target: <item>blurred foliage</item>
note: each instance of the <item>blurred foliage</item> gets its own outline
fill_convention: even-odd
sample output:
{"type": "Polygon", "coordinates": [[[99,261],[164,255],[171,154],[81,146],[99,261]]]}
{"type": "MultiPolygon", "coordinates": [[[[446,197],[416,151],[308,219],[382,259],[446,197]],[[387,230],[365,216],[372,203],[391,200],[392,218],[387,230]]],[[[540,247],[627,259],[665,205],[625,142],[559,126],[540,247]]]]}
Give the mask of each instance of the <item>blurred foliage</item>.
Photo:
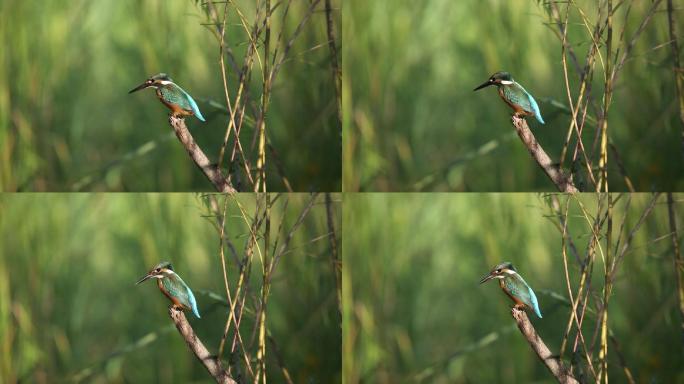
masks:
{"type": "MultiPolygon", "coordinates": [[[[202,318],[187,317],[210,351],[216,353],[227,316],[227,308],[213,297],[225,298],[216,221],[207,208],[208,197],[188,194],[0,194],[0,373],[0,382],[106,382],[163,383],[213,382],[204,368],[190,352],[167,316],[168,301],[153,284],[133,285],[159,260],[169,260],[195,293],[202,318]]],[[[318,196],[317,201],[292,240],[290,249],[277,266],[268,304],[267,327],[283,363],[296,383],[332,383],[340,380],[341,338],[334,279],[330,265],[330,247],[323,196],[318,196]]],[[[242,193],[228,204],[226,234],[236,247],[240,258],[248,237],[249,229],[234,201],[239,201],[249,216],[254,210],[255,196],[242,193]]],[[[271,212],[273,240],[281,223],[284,231],[291,227],[310,198],[303,194],[280,195],[271,212]]],[[[269,382],[284,382],[274,347],[268,343],[266,366],[269,382]]],[[[241,326],[244,343],[253,343],[254,310],[245,310],[241,326]]],[[[249,294],[259,296],[262,266],[255,255],[249,294]]],[[[233,263],[228,262],[228,277],[232,291],[238,274],[233,263]]],[[[339,196],[333,196],[333,211],[339,210],[339,196]]],[[[340,227],[340,214],[336,213],[336,227],[340,227]]]]}
{"type": "MultiPolygon", "coordinates": [[[[547,1],[443,0],[346,0],[343,7],[344,137],[344,187],[346,191],[390,190],[530,191],[555,189],[518,140],[510,123],[511,109],[502,102],[493,88],[472,92],[496,71],[509,71],[539,102],[546,126],[530,120],[532,131],[554,161],[559,161],[570,118],[561,57],[561,44],[557,27],[547,15],[547,1]]],[[[633,53],[618,77],[608,118],[608,132],[637,191],[684,190],[684,164],[682,160],[681,131],[675,92],[672,54],[664,1],[634,46],[633,53]]],[[[582,66],[591,41],[576,6],[581,7],[592,28],[597,16],[597,1],[581,0],[572,2],[557,2],[562,11],[570,3],[568,37],[582,66]]],[[[614,19],[614,49],[620,39],[620,32],[626,24],[625,41],[632,36],[652,3],[648,1],[622,1],[614,19]]],[[[609,159],[609,187],[615,191],[627,190],[614,157],[609,159]]],[[[598,60],[592,86],[593,97],[600,105],[603,92],[604,69],[598,60]]],[[[596,131],[594,112],[590,109],[591,119],[583,134],[586,150],[591,153],[596,131]]],[[[577,98],[579,78],[570,61],[568,71],[573,98],[577,98]]]]}
{"type": "MultiPolygon", "coordinates": [[[[212,187],[173,136],[167,120],[168,111],[150,90],[130,95],[126,93],[153,74],[165,72],[196,99],[208,123],[187,119],[192,134],[212,160],[217,158],[228,120],[221,77],[218,42],[205,24],[204,1],[99,1],[79,0],[68,2],[54,0],[35,2],[5,0],[0,3],[0,42],[4,48],[0,60],[0,190],[67,191],[74,189],[118,191],[208,191],[212,187]]],[[[341,145],[324,12],[315,12],[292,47],[289,57],[275,81],[267,118],[267,134],[279,159],[267,153],[268,190],[286,190],[276,171],[276,160],[295,191],[341,190],[341,145]]],[[[293,1],[284,26],[281,22],[285,7],[277,7],[272,23],[272,39],[291,37],[309,7],[309,2],[293,1]]],[[[247,36],[235,11],[230,8],[226,31],[226,43],[241,61],[247,46],[247,36]]],[[[258,106],[262,87],[260,65],[256,64],[249,91],[258,106]]],[[[253,117],[249,116],[241,135],[243,147],[250,148],[254,132],[253,117]]],[[[254,0],[233,1],[243,12],[248,21],[254,18],[254,0]]],[[[229,94],[234,98],[237,81],[235,73],[229,72],[229,94]]],[[[335,23],[340,27],[338,5],[335,23]]]]}
{"type": "MultiPolygon", "coordinates": [[[[540,362],[514,324],[510,314],[511,301],[494,282],[478,285],[479,280],[501,261],[511,261],[537,294],[544,319],[531,315],[531,320],[553,353],[558,353],[570,313],[557,218],[550,208],[553,197],[530,194],[348,194],[344,197],[344,228],[354,228],[354,234],[343,237],[344,265],[354,267],[343,269],[343,373],[346,383],[370,382],[375,383],[420,382],[449,383],[507,383],[554,382],[554,378],[540,362]]],[[[681,320],[678,309],[672,247],[665,196],[660,196],[655,208],[633,239],[629,250],[618,269],[609,305],[609,328],[637,382],[680,382],[684,381],[681,320]]],[[[583,194],[576,197],[559,196],[562,207],[569,197],[568,231],[582,257],[591,237],[591,226],[579,208],[579,201],[585,206],[591,218],[596,212],[596,195],[583,194]]],[[[613,211],[613,241],[633,227],[651,199],[650,194],[621,195],[613,211]]],[[[583,330],[587,343],[595,343],[596,298],[603,286],[603,263],[597,254],[592,277],[592,297],[583,330]]],[[[612,382],[626,382],[614,345],[609,344],[609,376],[612,382]]],[[[579,267],[573,256],[568,255],[568,265],[573,292],[577,290],[579,267]]],[[[684,195],[675,195],[680,230],[683,224],[684,195]]],[[[573,336],[565,355],[566,363],[571,354],[573,336]]]]}

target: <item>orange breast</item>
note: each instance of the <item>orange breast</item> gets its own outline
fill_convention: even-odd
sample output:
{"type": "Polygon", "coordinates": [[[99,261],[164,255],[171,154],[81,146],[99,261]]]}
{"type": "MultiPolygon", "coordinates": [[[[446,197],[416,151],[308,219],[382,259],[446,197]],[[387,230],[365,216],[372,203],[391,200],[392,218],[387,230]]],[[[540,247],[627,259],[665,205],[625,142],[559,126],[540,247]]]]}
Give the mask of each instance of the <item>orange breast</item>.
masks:
{"type": "Polygon", "coordinates": [[[185,306],[176,298],[170,295],[169,293],[164,287],[162,283],[161,279],[157,279],[158,286],[162,293],[177,307],[188,309],[190,309],[185,306]]]}

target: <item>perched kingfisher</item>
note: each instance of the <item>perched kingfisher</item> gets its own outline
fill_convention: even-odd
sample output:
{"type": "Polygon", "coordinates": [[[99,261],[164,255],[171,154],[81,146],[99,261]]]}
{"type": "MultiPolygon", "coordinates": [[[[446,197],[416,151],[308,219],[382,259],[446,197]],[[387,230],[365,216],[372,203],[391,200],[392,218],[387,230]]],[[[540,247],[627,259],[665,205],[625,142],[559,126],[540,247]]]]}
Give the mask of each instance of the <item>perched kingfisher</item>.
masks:
{"type": "Polygon", "coordinates": [[[474,91],[493,85],[497,85],[499,96],[515,111],[514,116],[522,116],[526,115],[533,116],[542,124],[544,124],[537,102],[534,99],[520,84],[513,80],[512,76],[507,72],[497,72],[490,77],[487,81],[474,89],[474,91]]]}
{"type": "Polygon", "coordinates": [[[176,117],[195,116],[200,120],[204,122],[205,120],[193,98],[179,86],[165,73],[159,73],[149,78],[143,83],[129,92],[129,94],[146,88],[153,87],[156,89],[156,93],[161,102],[171,110],[171,115],[176,117]]]}
{"type": "Polygon", "coordinates": [[[173,270],[171,263],[167,262],[162,262],[157,265],[136,283],[136,285],[141,283],[151,278],[157,278],[158,286],[161,291],[173,304],[172,306],[180,310],[191,310],[196,317],[200,318],[195,298],[191,290],[180,277],[173,270]]]}
{"type": "Polygon", "coordinates": [[[520,309],[529,308],[540,318],[542,318],[535,293],[518,273],[510,262],[503,262],[492,269],[490,273],[485,276],[481,279],[480,284],[488,281],[492,279],[499,279],[500,288],[515,302],[515,307],[520,309]]]}

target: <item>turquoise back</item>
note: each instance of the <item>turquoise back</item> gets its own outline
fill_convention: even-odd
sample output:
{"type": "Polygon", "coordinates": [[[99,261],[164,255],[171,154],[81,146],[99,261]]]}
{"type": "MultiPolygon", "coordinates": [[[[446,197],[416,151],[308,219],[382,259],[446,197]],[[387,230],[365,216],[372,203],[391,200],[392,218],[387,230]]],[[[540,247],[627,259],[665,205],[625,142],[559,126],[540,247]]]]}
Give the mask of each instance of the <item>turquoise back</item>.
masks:
{"type": "Polygon", "coordinates": [[[177,274],[173,274],[172,276],[163,278],[162,283],[164,287],[169,293],[172,296],[178,299],[180,303],[192,310],[196,317],[200,318],[195,298],[191,290],[177,274]]]}
{"type": "Polygon", "coordinates": [[[162,96],[166,101],[179,106],[184,110],[193,111],[194,115],[200,120],[204,122],[205,120],[200,111],[196,103],[192,97],[179,86],[174,83],[170,83],[159,88],[162,96]]]}
{"type": "Polygon", "coordinates": [[[537,299],[535,294],[533,291],[520,275],[516,273],[515,275],[505,277],[503,280],[506,290],[513,296],[517,298],[534,311],[539,318],[542,318],[537,299]]]}
{"type": "Polygon", "coordinates": [[[512,103],[519,106],[525,111],[533,113],[535,117],[541,124],[545,123],[542,118],[538,104],[530,94],[518,83],[516,81],[511,85],[501,85],[500,87],[503,89],[504,97],[512,103]]]}

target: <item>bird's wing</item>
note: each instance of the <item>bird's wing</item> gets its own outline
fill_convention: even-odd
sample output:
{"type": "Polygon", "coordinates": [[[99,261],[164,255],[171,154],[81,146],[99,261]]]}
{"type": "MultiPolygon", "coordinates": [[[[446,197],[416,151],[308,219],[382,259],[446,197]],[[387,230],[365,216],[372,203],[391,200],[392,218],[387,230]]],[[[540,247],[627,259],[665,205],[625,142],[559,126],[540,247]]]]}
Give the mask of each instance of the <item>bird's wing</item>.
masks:
{"type": "Polygon", "coordinates": [[[517,296],[537,314],[540,318],[542,317],[536,296],[534,292],[520,275],[516,274],[514,277],[517,281],[522,283],[517,285],[522,289],[516,289],[517,296]]]}
{"type": "Polygon", "coordinates": [[[191,310],[198,318],[200,317],[198,312],[195,298],[191,290],[177,274],[173,274],[175,275],[169,277],[169,279],[175,279],[177,284],[171,284],[165,285],[166,289],[175,297],[185,306],[191,310]]]}
{"type": "Polygon", "coordinates": [[[529,92],[526,91],[521,85],[517,84],[519,88],[522,92],[524,96],[520,98],[522,99],[520,104],[527,112],[532,112],[537,119],[540,123],[544,124],[539,107],[536,101],[529,92]]]}
{"type": "Polygon", "coordinates": [[[205,120],[200,111],[196,103],[192,97],[186,92],[181,88],[181,90],[186,97],[189,107],[194,113],[196,117],[202,121],[206,121],[205,120]]]}

